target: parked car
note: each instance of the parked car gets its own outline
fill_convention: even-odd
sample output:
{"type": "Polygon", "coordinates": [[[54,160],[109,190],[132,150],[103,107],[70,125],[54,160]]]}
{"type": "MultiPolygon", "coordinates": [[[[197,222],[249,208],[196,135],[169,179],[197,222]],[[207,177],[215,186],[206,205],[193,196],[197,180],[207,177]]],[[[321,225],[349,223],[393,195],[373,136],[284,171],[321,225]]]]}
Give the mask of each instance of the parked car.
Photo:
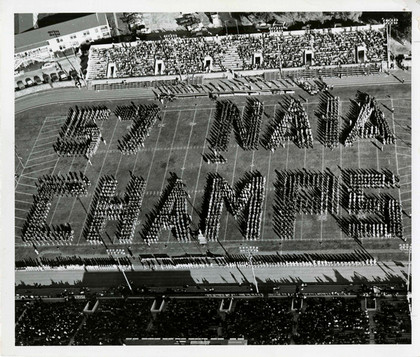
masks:
{"type": "Polygon", "coordinates": [[[27,78],[25,80],[26,84],[28,87],[33,85],[35,83],[31,80],[33,79],[27,78]]]}
{"type": "Polygon", "coordinates": [[[56,82],[59,81],[59,78],[56,73],[51,73],[50,75],[52,82],[56,82]]]}
{"type": "Polygon", "coordinates": [[[76,80],[78,77],[78,75],[76,71],[75,70],[71,70],[69,73],[70,77],[74,80],[76,80]]]}
{"type": "Polygon", "coordinates": [[[37,85],[42,84],[42,81],[39,76],[35,76],[34,79],[34,81],[37,85]]]}
{"type": "Polygon", "coordinates": [[[49,83],[50,81],[50,76],[47,74],[43,73],[42,75],[44,83],[49,83]]]}
{"type": "Polygon", "coordinates": [[[58,75],[60,79],[61,80],[67,80],[68,78],[68,77],[64,71],[60,71],[59,70],[58,75]]]}
{"type": "Polygon", "coordinates": [[[17,84],[17,85],[20,90],[25,89],[25,86],[22,81],[18,81],[17,84]]]}
{"type": "Polygon", "coordinates": [[[46,69],[51,68],[56,66],[56,62],[46,62],[42,67],[42,69],[46,69]]]}

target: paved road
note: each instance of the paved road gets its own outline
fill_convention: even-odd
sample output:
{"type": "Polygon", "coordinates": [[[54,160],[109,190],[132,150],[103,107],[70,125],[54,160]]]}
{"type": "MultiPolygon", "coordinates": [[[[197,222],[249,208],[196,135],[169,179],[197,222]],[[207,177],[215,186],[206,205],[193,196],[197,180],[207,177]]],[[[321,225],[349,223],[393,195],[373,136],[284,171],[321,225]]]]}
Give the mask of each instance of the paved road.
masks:
{"type": "MultiPolygon", "coordinates": [[[[301,280],[305,282],[358,283],[365,281],[383,281],[405,279],[406,267],[398,266],[392,262],[387,262],[386,265],[367,266],[325,267],[256,267],[254,271],[258,282],[293,283],[301,280]]],[[[129,279],[140,284],[150,285],[177,286],[186,284],[203,283],[215,284],[253,282],[252,270],[248,267],[233,268],[227,267],[209,267],[186,270],[169,270],[128,272],[129,279]]],[[[123,274],[116,272],[88,272],[73,270],[63,271],[16,271],[15,276],[16,283],[32,284],[36,283],[48,285],[52,282],[67,282],[71,284],[78,281],[84,281],[88,286],[105,285],[111,286],[117,284],[124,283],[123,274]]]]}

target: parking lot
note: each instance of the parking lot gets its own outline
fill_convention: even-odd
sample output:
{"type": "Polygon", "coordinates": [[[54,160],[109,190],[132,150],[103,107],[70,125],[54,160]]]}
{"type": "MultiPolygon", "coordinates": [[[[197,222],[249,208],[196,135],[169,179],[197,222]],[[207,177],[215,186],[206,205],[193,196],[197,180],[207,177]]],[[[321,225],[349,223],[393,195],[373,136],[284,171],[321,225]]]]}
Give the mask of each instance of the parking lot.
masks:
{"type": "Polygon", "coordinates": [[[25,91],[24,93],[57,87],[70,86],[72,87],[76,85],[75,79],[80,78],[80,59],[76,56],[67,56],[69,57],[58,58],[53,58],[49,61],[44,63],[36,63],[27,68],[29,70],[21,71],[15,71],[15,91],[25,91]]]}

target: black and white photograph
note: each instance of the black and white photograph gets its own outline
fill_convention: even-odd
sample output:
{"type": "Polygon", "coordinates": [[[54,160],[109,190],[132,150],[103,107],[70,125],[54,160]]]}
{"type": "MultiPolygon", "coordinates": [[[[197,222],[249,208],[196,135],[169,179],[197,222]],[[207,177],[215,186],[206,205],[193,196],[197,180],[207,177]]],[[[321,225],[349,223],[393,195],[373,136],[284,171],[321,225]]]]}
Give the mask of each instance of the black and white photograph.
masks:
{"type": "MultiPolygon", "coordinates": [[[[414,233],[412,151],[417,151],[412,104],[418,108],[414,94],[413,33],[420,31],[411,7],[389,12],[377,3],[375,10],[317,11],[278,11],[274,5],[261,11],[223,11],[183,11],[182,5],[143,12],[141,4],[109,13],[96,3],[96,11],[51,11],[40,5],[38,12],[20,11],[7,14],[14,57],[2,72],[14,77],[9,116],[13,134],[7,138],[11,200],[7,204],[11,227],[2,238],[7,244],[13,271],[8,288],[13,300],[6,311],[14,317],[8,332],[15,349],[12,356],[49,355],[53,346],[55,355],[83,356],[84,348],[95,348],[85,355],[100,355],[112,346],[118,355],[132,350],[141,355],[169,355],[174,348],[181,356],[195,348],[213,356],[238,349],[257,357],[271,351],[277,355],[297,355],[300,348],[334,346],[337,357],[371,344],[381,349],[381,355],[418,356],[412,348],[416,341],[413,318],[413,269],[412,242],[414,233]]],[[[11,92],[10,82],[1,90],[11,92]]]]}

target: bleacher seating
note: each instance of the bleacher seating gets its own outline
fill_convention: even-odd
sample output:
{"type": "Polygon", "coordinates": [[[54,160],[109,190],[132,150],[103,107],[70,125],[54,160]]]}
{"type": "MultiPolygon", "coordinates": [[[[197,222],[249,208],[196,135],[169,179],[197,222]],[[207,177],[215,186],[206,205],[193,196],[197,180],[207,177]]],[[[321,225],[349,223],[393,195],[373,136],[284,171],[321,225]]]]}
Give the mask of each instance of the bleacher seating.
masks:
{"type": "MultiPolygon", "coordinates": [[[[262,34],[232,35],[217,37],[182,38],[172,37],[154,41],[140,41],[129,43],[113,44],[109,46],[91,46],[89,61],[88,79],[108,79],[108,64],[115,64],[116,73],[111,77],[123,78],[162,75],[169,75],[214,72],[230,70],[276,69],[299,68],[307,66],[332,66],[355,65],[362,63],[378,63],[386,59],[386,38],[382,30],[368,29],[352,31],[332,32],[329,28],[305,33],[297,32],[262,34]],[[357,59],[356,48],[364,48],[363,60],[357,59]],[[305,49],[313,54],[310,59],[310,63],[305,62],[305,49]],[[155,68],[156,60],[161,60],[163,64],[157,74],[155,68]],[[205,65],[205,60],[208,55],[212,58],[211,69],[205,65]],[[260,62],[253,60],[256,53],[261,53],[260,62]]],[[[349,72],[343,71],[344,75],[349,72]]]]}

